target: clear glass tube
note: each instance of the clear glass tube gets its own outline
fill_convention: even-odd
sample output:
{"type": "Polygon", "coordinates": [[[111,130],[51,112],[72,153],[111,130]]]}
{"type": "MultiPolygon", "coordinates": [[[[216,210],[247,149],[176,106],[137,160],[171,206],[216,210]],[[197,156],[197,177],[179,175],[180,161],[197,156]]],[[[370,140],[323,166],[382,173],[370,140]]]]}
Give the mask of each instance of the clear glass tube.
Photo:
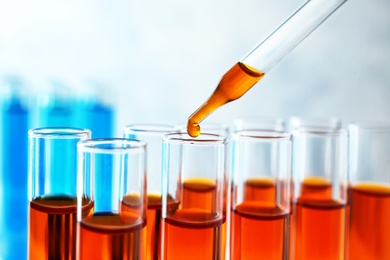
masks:
{"type": "Polygon", "coordinates": [[[28,241],[29,253],[28,258],[32,260],[37,259],[74,259],[76,254],[76,207],[77,185],[77,143],[82,140],[89,139],[91,134],[89,130],[85,129],[71,128],[52,127],[50,128],[42,128],[32,129],[28,131],[29,139],[29,226],[28,241]]]}
{"type": "Polygon", "coordinates": [[[285,120],[281,118],[276,118],[256,117],[242,117],[234,120],[234,131],[253,130],[273,131],[284,132],[286,129],[285,120]]]}
{"type": "Polygon", "coordinates": [[[322,23],[347,0],[309,0],[294,13],[271,34],[247,55],[241,60],[241,62],[264,73],[266,73],[303,40],[322,23]]]}
{"type": "Polygon", "coordinates": [[[335,11],[339,7],[347,0],[309,0],[290,17],[268,37],[262,42],[240,61],[237,63],[223,75],[217,87],[210,97],[188,118],[187,129],[188,134],[194,137],[201,133],[200,122],[204,120],[207,116],[220,107],[241,97],[258,82],[263,78],[266,73],[296,46],[313,31],[335,11]]]}
{"type": "Polygon", "coordinates": [[[346,130],[329,124],[329,120],[323,121],[298,120],[302,124],[295,124],[291,131],[293,135],[293,184],[291,234],[290,259],[344,259],[345,255],[346,233],[347,196],[348,184],[348,134],[346,130]]]}
{"type": "Polygon", "coordinates": [[[290,218],[290,195],[292,144],[291,135],[286,133],[274,131],[248,130],[250,131],[240,131],[233,133],[233,148],[232,155],[233,166],[232,173],[231,220],[230,253],[231,259],[288,259],[289,224],[290,218]]]}
{"type": "Polygon", "coordinates": [[[350,141],[349,144],[350,194],[349,243],[348,249],[349,259],[390,259],[390,250],[388,246],[390,239],[390,148],[390,122],[359,121],[349,124],[350,141]]]}
{"type": "Polygon", "coordinates": [[[161,258],[170,260],[191,258],[196,259],[225,259],[226,241],[226,215],[224,211],[226,202],[225,177],[225,167],[226,137],[212,134],[202,134],[197,138],[193,138],[183,133],[165,135],[163,142],[163,170],[162,201],[163,205],[162,214],[162,225],[163,233],[161,258]]]}
{"type": "Polygon", "coordinates": [[[78,226],[77,259],[144,259],[143,244],[147,213],[146,178],[146,143],[138,140],[118,138],[110,139],[92,139],[79,142],[78,147],[79,159],[77,191],[77,220],[78,226]]]}
{"type": "Polygon", "coordinates": [[[179,132],[179,127],[172,125],[150,124],[133,124],[125,127],[123,131],[125,138],[136,139],[141,140],[147,143],[147,187],[148,207],[146,233],[146,260],[154,260],[159,258],[161,237],[161,189],[162,181],[161,183],[162,169],[162,142],[163,136],[170,133],[179,132]]]}

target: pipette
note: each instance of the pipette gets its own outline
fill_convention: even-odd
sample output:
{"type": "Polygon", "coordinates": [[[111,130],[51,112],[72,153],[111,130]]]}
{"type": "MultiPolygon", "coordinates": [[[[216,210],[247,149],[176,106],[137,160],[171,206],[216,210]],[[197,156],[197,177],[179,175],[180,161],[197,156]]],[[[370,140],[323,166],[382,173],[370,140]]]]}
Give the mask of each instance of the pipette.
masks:
{"type": "Polygon", "coordinates": [[[187,131],[190,136],[195,137],[199,135],[201,130],[199,123],[214,111],[225,104],[235,100],[239,98],[243,95],[260,80],[262,79],[265,74],[304,39],[312,32],[347,0],[309,0],[304,4],[273,32],[247,55],[223,75],[216,89],[206,102],[201,105],[188,119],[187,131]]]}

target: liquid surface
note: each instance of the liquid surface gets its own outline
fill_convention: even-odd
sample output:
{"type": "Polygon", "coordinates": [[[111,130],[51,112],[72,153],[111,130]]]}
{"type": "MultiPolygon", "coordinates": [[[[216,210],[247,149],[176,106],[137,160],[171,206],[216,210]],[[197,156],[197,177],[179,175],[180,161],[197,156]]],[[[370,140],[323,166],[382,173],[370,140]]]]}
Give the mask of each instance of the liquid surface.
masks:
{"type": "Polygon", "coordinates": [[[295,201],[293,201],[293,212],[291,224],[292,225],[291,234],[290,259],[344,259],[346,238],[345,230],[346,226],[346,204],[333,200],[331,196],[332,192],[332,187],[328,181],[320,178],[311,178],[305,180],[301,186],[301,196],[295,201]]]}
{"type": "Polygon", "coordinates": [[[119,214],[109,213],[100,213],[93,216],[87,220],[80,223],[80,245],[78,255],[79,259],[143,259],[142,244],[143,237],[142,234],[142,229],[144,221],[134,217],[134,221],[131,225],[128,221],[124,222],[119,214]]]}
{"type": "Polygon", "coordinates": [[[232,259],[284,259],[287,253],[287,248],[289,220],[290,212],[286,209],[282,209],[275,203],[276,195],[276,187],[274,182],[269,179],[250,179],[244,183],[244,200],[240,203],[232,210],[231,227],[231,246],[230,248],[232,259]]]}
{"type": "Polygon", "coordinates": [[[178,191],[178,198],[182,198],[181,203],[176,206],[175,210],[169,211],[167,217],[163,219],[164,238],[163,249],[163,259],[175,260],[176,259],[224,259],[225,239],[224,233],[226,228],[225,221],[222,211],[223,205],[223,197],[220,196],[221,202],[216,202],[218,191],[217,187],[214,181],[208,179],[194,178],[185,181],[178,191]]]}
{"type": "Polygon", "coordinates": [[[353,260],[368,259],[390,259],[390,220],[390,186],[370,184],[360,184],[353,186],[350,192],[350,216],[349,245],[349,259],[353,260]]]}
{"type": "Polygon", "coordinates": [[[217,109],[227,103],[235,100],[239,98],[243,95],[261,79],[265,74],[245,64],[239,62],[224,74],[213,94],[210,97],[202,106],[189,117],[187,127],[188,134],[193,137],[197,137],[201,133],[200,122],[217,109]]]}
{"type": "MultiPolygon", "coordinates": [[[[29,259],[75,259],[76,253],[76,198],[64,196],[51,196],[49,197],[39,197],[30,202],[29,208],[30,212],[29,229],[29,259]]],[[[83,215],[89,215],[93,208],[93,203],[86,198],[83,201],[83,215]]]]}

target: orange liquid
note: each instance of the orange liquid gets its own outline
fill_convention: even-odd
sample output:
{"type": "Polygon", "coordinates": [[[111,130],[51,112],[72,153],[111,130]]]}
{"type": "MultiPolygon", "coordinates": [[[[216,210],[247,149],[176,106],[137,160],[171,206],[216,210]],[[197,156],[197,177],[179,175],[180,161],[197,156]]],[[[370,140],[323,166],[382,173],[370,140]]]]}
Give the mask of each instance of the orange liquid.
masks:
{"type": "Polygon", "coordinates": [[[155,260],[160,259],[160,255],[161,231],[161,212],[162,208],[161,199],[161,195],[155,194],[148,194],[148,208],[147,212],[146,241],[146,260],[155,260]]]}
{"type": "Polygon", "coordinates": [[[190,116],[188,122],[187,127],[187,131],[190,136],[195,137],[199,135],[201,130],[200,129],[199,123],[210,114],[218,108],[227,103],[235,100],[239,98],[243,95],[261,79],[265,74],[245,64],[238,62],[228,71],[224,74],[216,89],[209,99],[194,113],[190,116]]]}
{"type": "MultiPolygon", "coordinates": [[[[146,259],[149,260],[154,260],[161,259],[161,238],[162,230],[161,226],[162,206],[162,200],[161,195],[157,194],[148,194],[147,224],[146,227],[146,245],[145,243],[146,259]]],[[[178,206],[178,203],[174,201],[172,197],[168,196],[168,204],[169,204],[168,208],[172,210],[176,210],[178,206]]]]}
{"type": "Polygon", "coordinates": [[[231,226],[231,258],[236,260],[245,259],[286,259],[287,253],[288,232],[289,220],[290,215],[288,210],[283,210],[277,206],[275,202],[276,190],[275,184],[272,180],[264,179],[250,179],[244,185],[244,200],[241,204],[237,205],[234,211],[232,211],[231,226]]]}
{"type": "Polygon", "coordinates": [[[98,213],[100,214],[95,214],[87,220],[80,221],[79,242],[79,248],[78,253],[79,259],[135,259],[133,260],[143,259],[142,244],[142,228],[145,221],[136,216],[132,220],[133,223],[130,223],[128,218],[126,222],[124,222],[119,214],[109,213],[98,213]]]}
{"type": "MultiPolygon", "coordinates": [[[[40,260],[45,259],[75,259],[76,255],[76,198],[55,196],[51,197],[39,197],[30,202],[29,211],[29,259],[33,260],[34,259],[40,260]]],[[[93,207],[93,203],[86,199],[82,202],[84,206],[83,210],[84,214],[89,214],[93,207]]]]}
{"type": "Polygon", "coordinates": [[[163,257],[168,260],[183,259],[187,260],[192,259],[224,259],[225,239],[225,219],[221,212],[217,213],[214,210],[215,204],[211,200],[215,201],[217,197],[217,190],[214,182],[203,179],[191,179],[183,184],[181,192],[180,190],[182,201],[178,209],[171,212],[163,221],[164,230],[163,249],[163,257]]]}
{"type": "Polygon", "coordinates": [[[79,259],[143,259],[144,253],[142,245],[144,237],[144,227],[146,223],[146,203],[137,195],[129,194],[124,196],[120,204],[119,213],[105,212],[98,212],[88,215],[84,215],[82,220],[79,224],[78,248],[77,254],[79,259]]]}
{"type": "Polygon", "coordinates": [[[352,187],[350,201],[350,216],[349,245],[349,259],[353,260],[368,259],[390,259],[390,186],[369,184],[360,184],[352,187]]]}
{"type": "Polygon", "coordinates": [[[306,259],[344,259],[345,255],[345,249],[346,209],[346,205],[337,201],[331,199],[331,186],[328,181],[318,178],[311,178],[305,180],[302,186],[301,195],[298,200],[293,202],[292,229],[290,253],[291,259],[303,260],[306,259]]]}

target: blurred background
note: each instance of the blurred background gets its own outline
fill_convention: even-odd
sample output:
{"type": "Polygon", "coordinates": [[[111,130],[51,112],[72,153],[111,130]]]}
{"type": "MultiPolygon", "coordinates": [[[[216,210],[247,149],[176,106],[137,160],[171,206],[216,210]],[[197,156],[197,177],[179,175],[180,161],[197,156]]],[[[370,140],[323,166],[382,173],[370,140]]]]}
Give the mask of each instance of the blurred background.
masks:
{"type": "MultiPolygon", "coordinates": [[[[242,58],[306,1],[300,0],[251,0],[239,1],[225,0],[188,2],[175,0],[161,1],[54,1],[43,0],[30,1],[0,1],[0,75],[9,74],[18,75],[25,80],[30,90],[41,90],[46,80],[55,80],[72,88],[66,94],[79,94],[83,89],[81,82],[88,81],[99,82],[104,88],[99,93],[103,99],[115,108],[115,131],[120,134],[123,126],[130,123],[148,122],[185,123],[189,115],[197,109],[214,90],[221,76],[235,63],[242,58]]],[[[390,104],[390,3],[385,0],[354,0],[347,2],[267,74],[265,78],[240,99],[223,107],[210,116],[205,121],[231,124],[234,118],[245,116],[289,117],[293,115],[338,116],[346,122],[357,119],[388,119],[390,104]]]]}
{"type": "MultiPolygon", "coordinates": [[[[5,105],[0,132],[3,139],[0,163],[3,167],[1,172],[3,185],[0,189],[3,199],[0,203],[3,212],[11,205],[25,202],[26,186],[20,187],[20,181],[26,179],[26,167],[27,153],[17,147],[27,147],[27,129],[32,127],[65,124],[91,128],[94,137],[121,136],[124,125],[139,123],[185,124],[189,116],[211,95],[223,74],[278,27],[288,17],[303,4],[305,0],[247,0],[181,1],[177,0],[113,1],[94,0],[76,1],[60,1],[38,0],[34,1],[0,0],[0,76],[6,83],[0,85],[0,97],[5,105]],[[6,196],[8,188],[15,195],[15,187],[19,187],[22,195],[14,201],[6,196]],[[14,91],[21,101],[12,99],[14,91]],[[7,118],[8,114],[17,115],[16,119],[7,118]]],[[[361,119],[390,120],[390,2],[386,0],[349,0],[315,31],[280,62],[255,86],[242,98],[219,109],[204,121],[232,125],[235,119],[241,117],[278,117],[286,119],[292,116],[338,117],[345,123],[361,119]]],[[[25,226],[21,226],[19,236],[9,223],[15,215],[11,212],[1,215],[0,256],[9,251],[7,243],[13,243],[6,233],[15,234],[15,241],[25,241],[25,226]]],[[[25,256],[24,246],[19,243],[18,251],[25,256]]],[[[15,213],[25,218],[26,212],[15,213]]]]}

